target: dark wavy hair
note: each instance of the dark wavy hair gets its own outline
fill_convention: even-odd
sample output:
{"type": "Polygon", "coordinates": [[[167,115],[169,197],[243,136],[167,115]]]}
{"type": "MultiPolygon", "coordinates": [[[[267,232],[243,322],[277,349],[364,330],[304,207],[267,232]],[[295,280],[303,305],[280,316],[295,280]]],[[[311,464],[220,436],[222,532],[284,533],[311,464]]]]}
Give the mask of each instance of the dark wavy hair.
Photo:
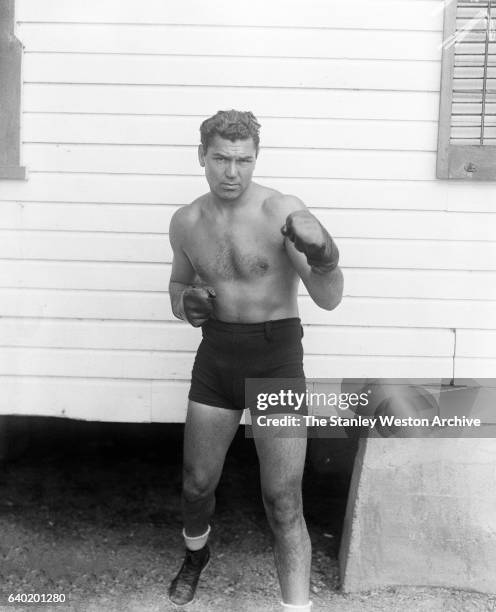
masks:
{"type": "Polygon", "coordinates": [[[200,128],[201,141],[205,154],[213,138],[217,135],[231,141],[253,138],[257,153],[259,148],[259,131],[261,126],[252,112],[248,111],[239,111],[233,109],[219,112],[202,122],[200,128]]]}

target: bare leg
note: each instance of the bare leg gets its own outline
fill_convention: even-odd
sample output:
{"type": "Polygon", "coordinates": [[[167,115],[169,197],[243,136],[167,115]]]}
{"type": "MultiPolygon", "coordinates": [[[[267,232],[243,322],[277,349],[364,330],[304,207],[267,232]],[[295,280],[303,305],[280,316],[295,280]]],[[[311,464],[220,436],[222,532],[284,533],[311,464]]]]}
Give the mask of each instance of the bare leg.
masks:
{"type": "Polygon", "coordinates": [[[193,537],[199,536],[207,532],[209,521],[215,508],[215,490],[220,478],[227,451],[238,428],[242,411],[215,407],[189,401],[186,421],[184,439],[183,484],[182,502],[184,526],[187,535],[193,537]]]}
{"type": "Polygon", "coordinates": [[[215,502],[215,492],[222,470],[226,453],[239,425],[241,411],[214,407],[189,401],[184,440],[183,482],[182,505],[187,548],[184,562],[169,588],[169,599],[177,605],[185,605],[193,600],[201,573],[208,563],[210,552],[207,541],[209,522],[214,510],[215,502]]]}
{"type": "Polygon", "coordinates": [[[288,604],[303,605],[309,603],[309,591],[311,556],[311,544],[303,515],[301,482],[303,473],[306,449],[306,438],[280,438],[272,435],[268,438],[254,438],[260,463],[262,494],[268,520],[273,532],[275,540],[274,550],[276,567],[279,579],[283,601],[288,604]]]}

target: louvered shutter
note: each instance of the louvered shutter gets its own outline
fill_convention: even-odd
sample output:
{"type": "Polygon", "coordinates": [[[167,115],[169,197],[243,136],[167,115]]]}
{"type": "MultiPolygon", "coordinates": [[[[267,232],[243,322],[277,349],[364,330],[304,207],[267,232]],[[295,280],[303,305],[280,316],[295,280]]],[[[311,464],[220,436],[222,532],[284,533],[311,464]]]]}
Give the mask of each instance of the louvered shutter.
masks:
{"type": "Polygon", "coordinates": [[[496,179],[496,0],[482,0],[466,1],[457,0],[446,3],[444,31],[437,176],[443,178],[482,180],[496,179]]]}

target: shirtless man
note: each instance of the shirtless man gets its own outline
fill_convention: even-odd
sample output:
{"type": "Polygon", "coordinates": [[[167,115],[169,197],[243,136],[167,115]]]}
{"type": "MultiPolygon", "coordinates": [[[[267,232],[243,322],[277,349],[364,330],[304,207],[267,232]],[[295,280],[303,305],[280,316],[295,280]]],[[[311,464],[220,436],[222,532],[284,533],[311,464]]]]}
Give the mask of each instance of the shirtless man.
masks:
{"type": "MultiPolygon", "coordinates": [[[[338,265],[338,250],[329,234],[299,199],[252,182],[259,146],[259,126],[252,112],[221,111],[201,124],[201,142],[198,153],[210,191],[176,212],[171,220],[170,237],[173,253],[170,295],[174,315],[196,327],[202,326],[203,337],[193,368],[184,439],[183,488],[182,500],[186,554],[182,567],[170,586],[169,597],[176,605],[184,605],[193,599],[200,574],[208,562],[210,554],[207,542],[215,501],[215,490],[220,478],[227,450],[237,430],[244,407],[244,378],[303,378],[302,328],[298,317],[297,290],[301,278],[315,304],[327,310],[335,309],[342,297],[343,277],[338,265]],[[197,278],[201,279],[200,285],[193,285],[197,278]]],[[[274,536],[275,561],[281,589],[283,610],[310,611],[309,591],[311,546],[302,511],[301,483],[306,451],[306,439],[299,437],[255,437],[255,443],[260,465],[262,496],[268,520],[274,536]]]]}

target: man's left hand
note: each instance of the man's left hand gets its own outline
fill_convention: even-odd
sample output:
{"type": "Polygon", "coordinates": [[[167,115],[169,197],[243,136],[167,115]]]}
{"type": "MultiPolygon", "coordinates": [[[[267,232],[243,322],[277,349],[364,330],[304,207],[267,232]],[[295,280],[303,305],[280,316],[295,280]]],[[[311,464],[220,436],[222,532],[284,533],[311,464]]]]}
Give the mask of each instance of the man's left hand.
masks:
{"type": "Polygon", "coordinates": [[[282,234],[294,243],[296,249],[305,254],[308,263],[315,272],[324,273],[332,270],[337,267],[339,259],[339,252],[337,247],[329,234],[314,215],[307,210],[300,210],[289,214],[284,225],[281,229],[282,234]]]}

